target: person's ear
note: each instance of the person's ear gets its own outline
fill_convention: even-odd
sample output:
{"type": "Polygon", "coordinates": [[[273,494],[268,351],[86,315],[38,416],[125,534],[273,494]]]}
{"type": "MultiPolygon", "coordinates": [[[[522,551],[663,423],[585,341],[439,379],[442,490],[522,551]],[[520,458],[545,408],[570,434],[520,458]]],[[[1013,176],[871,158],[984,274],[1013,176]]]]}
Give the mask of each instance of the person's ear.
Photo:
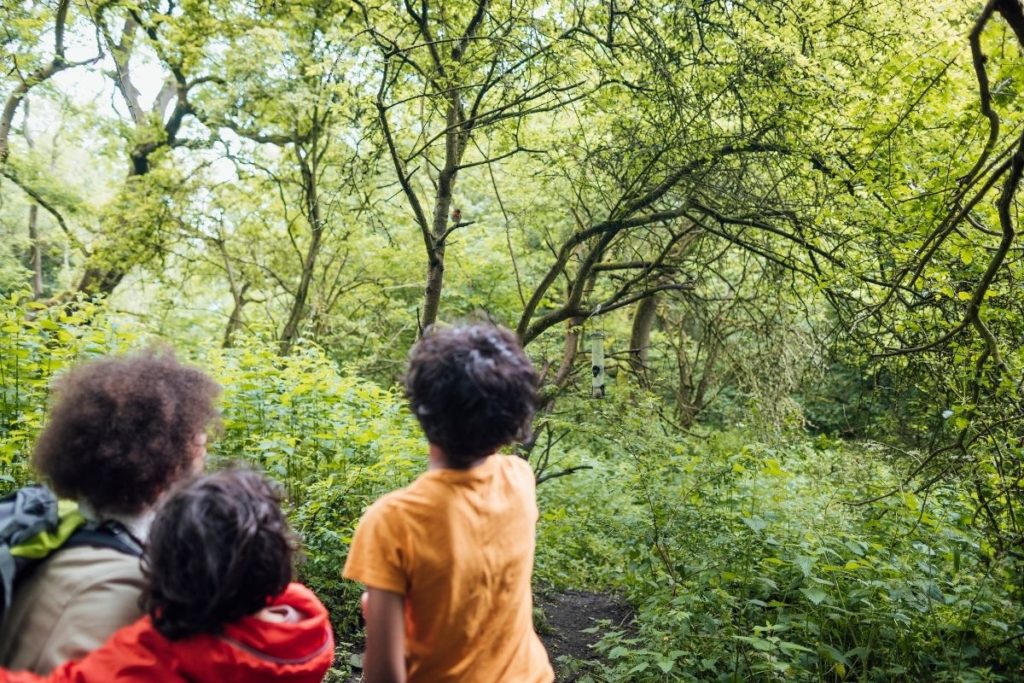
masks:
{"type": "Polygon", "coordinates": [[[206,449],[207,435],[204,431],[194,437],[191,443],[192,466],[191,470],[193,474],[197,474],[203,471],[207,453],[206,449]]]}

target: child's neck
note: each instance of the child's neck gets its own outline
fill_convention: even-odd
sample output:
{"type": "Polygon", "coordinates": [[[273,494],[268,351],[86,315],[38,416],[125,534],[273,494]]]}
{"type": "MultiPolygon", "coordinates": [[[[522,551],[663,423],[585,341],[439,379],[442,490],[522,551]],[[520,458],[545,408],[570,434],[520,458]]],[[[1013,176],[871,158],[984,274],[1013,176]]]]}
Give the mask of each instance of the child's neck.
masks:
{"type": "MultiPolygon", "coordinates": [[[[434,444],[429,444],[428,459],[428,470],[451,469],[448,463],[447,457],[443,450],[438,446],[434,444]]],[[[471,469],[486,462],[487,456],[475,460],[466,469],[471,469]]]]}

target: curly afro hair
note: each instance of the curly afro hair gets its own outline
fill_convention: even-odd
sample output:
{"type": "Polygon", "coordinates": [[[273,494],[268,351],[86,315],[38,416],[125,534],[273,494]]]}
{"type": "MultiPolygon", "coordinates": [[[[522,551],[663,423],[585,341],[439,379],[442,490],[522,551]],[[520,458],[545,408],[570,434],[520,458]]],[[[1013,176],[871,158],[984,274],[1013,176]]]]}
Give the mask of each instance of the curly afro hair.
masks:
{"type": "Polygon", "coordinates": [[[527,437],[537,401],[538,374],[513,333],[504,328],[487,324],[433,329],[412,348],[405,381],[406,391],[411,406],[429,442],[441,448],[447,457],[449,467],[457,469],[466,468],[479,458],[491,454],[499,447],[527,437]]]}
{"type": "Polygon", "coordinates": [[[224,625],[257,612],[286,588],[293,575],[293,560],[296,544],[280,506],[281,499],[277,489],[261,475],[249,470],[238,469],[223,471],[198,478],[176,489],[160,507],[152,526],[143,567],[149,584],[142,603],[158,630],[168,639],[178,639],[200,633],[219,633],[224,625]]]}
{"type": "Polygon", "coordinates": [[[54,384],[55,397],[46,426],[36,444],[32,463],[59,495],[85,502],[101,514],[137,514],[152,506],[161,493],[192,470],[196,440],[218,416],[214,401],[221,388],[202,371],[181,364],[170,351],[149,351],[123,357],[101,359],[77,366],[54,384]]]}

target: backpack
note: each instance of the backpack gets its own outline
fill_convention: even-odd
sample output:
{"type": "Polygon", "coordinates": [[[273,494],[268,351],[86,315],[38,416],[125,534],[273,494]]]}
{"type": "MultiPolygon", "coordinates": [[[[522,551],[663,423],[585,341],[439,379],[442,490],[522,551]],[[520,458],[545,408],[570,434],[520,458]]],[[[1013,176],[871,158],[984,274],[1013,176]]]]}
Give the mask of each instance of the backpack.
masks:
{"type": "Polygon", "coordinates": [[[23,579],[43,560],[59,549],[84,546],[107,548],[135,557],[140,557],[144,549],[120,522],[110,521],[99,523],[87,521],[73,502],[59,500],[51,490],[43,486],[36,485],[21,488],[0,499],[0,624],[10,606],[17,583],[23,579]]]}

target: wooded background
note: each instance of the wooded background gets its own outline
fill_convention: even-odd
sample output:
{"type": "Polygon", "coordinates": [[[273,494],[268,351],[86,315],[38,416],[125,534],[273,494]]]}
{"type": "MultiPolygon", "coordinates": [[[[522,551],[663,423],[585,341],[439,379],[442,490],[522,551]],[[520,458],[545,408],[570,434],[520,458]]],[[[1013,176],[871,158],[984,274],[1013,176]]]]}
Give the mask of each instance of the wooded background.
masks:
{"type": "Polygon", "coordinates": [[[287,483],[310,550],[309,577],[332,600],[340,630],[356,642],[352,597],[334,572],[362,503],[413,475],[420,446],[395,390],[408,348],[428,325],[486,318],[514,328],[542,372],[544,400],[533,439],[519,447],[545,485],[538,574],[543,585],[613,589],[627,593],[639,615],[633,630],[605,632],[605,663],[576,667],[594,680],[907,680],[1020,680],[1024,465],[1024,302],[1017,191],[1024,168],[1024,11],[1018,1],[909,3],[891,0],[470,1],[238,0],[3,0],[0,137],[1,475],[11,486],[31,477],[24,463],[42,418],[49,377],[82,356],[121,351],[162,338],[214,373],[226,388],[223,457],[252,458],[287,483]],[[604,399],[591,398],[591,342],[599,337],[606,360],[604,399]]]}

